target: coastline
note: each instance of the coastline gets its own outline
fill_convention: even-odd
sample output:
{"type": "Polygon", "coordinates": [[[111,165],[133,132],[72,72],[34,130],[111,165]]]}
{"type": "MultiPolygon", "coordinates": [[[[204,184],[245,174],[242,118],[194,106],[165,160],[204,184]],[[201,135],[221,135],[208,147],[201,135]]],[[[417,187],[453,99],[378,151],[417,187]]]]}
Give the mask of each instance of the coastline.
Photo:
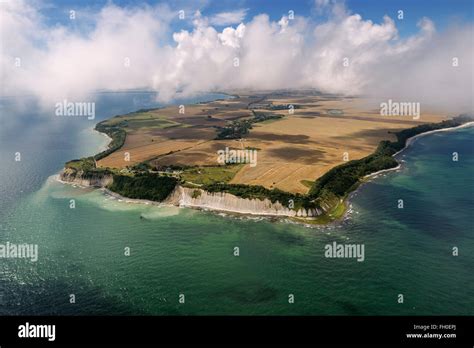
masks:
{"type": "Polygon", "coordinates": [[[452,131],[455,130],[472,126],[474,126],[474,121],[470,121],[472,122],[467,122],[461,125],[454,127],[445,128],[439,129],[434,130],[418,134],[408,139],[405,147],[393,155],[393,157],[394,157],[403,151],[408,147],[413,144],[413,143],[417,138],[428,135],[433,133],[440,132],[452,131]]]}
{"type": "MultiPolygon", "coordinates": [[[[474,126],[474,120],[461,125],[454,127],[438,129],[418,134],[412,137],[408,138],[406,142],[405,147],[400,150],[391,156],[395,158],[404,151],[409,147],[413,145],[416,140],[424,136],[439,132],[443,132],[452,131],[460,129],[474,126]]],[[[345,218],[347,214],[347,206],[351,205],[350,203],[353,197],[358,191],[361,186],[369,182],[374,179],[380,174],[398,170],[402,168],[402,164],[398,160],[396,161],[400,163],[396,167],[382,170],[366,175],[361,181],[355,190],[351,192],[345,200],[346,210],[343,215],[345,218]]]]}
{"type": "MultiPolygon", "coordinates": [[[[413,144],[418,138],[431,134],[439,132],[453,131],[459,129],[474,126],[474,121],[472,121],[455,127],[445,128],[433,130],[418,134],[412,137],[408,138],[406,142],[405,147],[400,150],[391,156],[395,158],[413,144]]],[[[367,175],[362,179],[368,179],[382,173],[387,172],[394,171],[400,169],[402,164],[399,161],[399,165],[397,167],[381,170],[367,175]]]]}
{"type": "Polygon", "coordinates": [[[98,153],[105,151],[110,148],[110,146],[113,140],[109,135],[96,129],[95,126],[92,129],[93,131],[98,133],[103,136],[108,140],[107,145],[106,143],[101,150],[99,147],[99,151],[98,153]]]}
{"type": "MultiPolygon", "coordinates": [[[[127,198],[104,187],[98,189],[106,196],[113,197],[124,203],[135,204],[141,204],[159,206],[166,206],[183,207],[197,210],[212,211],[218,213],[226,213],[241,216],[263,217],[272,218],[279,220],[290,220],[295,223],[307,225],[328,225],[332,223],[337,223],[347,218],[350,212],[351,200],[358,190],[360,186],[374,178],[378,175],[386,172],[395,171],[401,168],[402,164],[400,162],[399,165],[393,168],[386,169],[372,173],[364,177],[355,190],[350,193],[341,203],[344,207],[342,214],[335,217],[333,221],[321,223],[317,221],[318,217],[311,217],[293,216],[260,212],[256,212],[248,210],[243,212],[230,209],[218,208],[196,204],[175,204],[163,202],[156,202],[150,200],[127,198]]],[[[401,153],[415,142],[417,138],[441,131],[451,131],[467,127],[474,126],[474,121],[459,126],[434,130],[418,134],[408,139],[407,140],[404,148],[391,156],[394,157],[401,153]]],[[[82,185],[76,182],[70,182],[61,180],[59,173],[56,178],[60,183],[74,185],[83,188],[87,188],[91,186],[82,185]]],[[[239,197],[235,198],[245,200],[239,197]]]]}
{"type": "Polygon", "coordinates": [[[177,205],[169,203],[159,202],[149,200],[128,198],[123,196],[104,187],[100,188],[95,188],[90,186],[82,185],[78,183],[61,180],[59,173],[53,176],[55,181],[64,185],[70,185],[77,188],[94,190],[100,191],[104,198],[112,197],[117,200],[118,203],[133,204],[140,204],[148,206],[183,208],[211,212],[216,214],[238,218],[247,218],[253,220],[260,218],[269,221],[285,222],[304,226],[308,228],[314,228],[322,226],[329,226],[337,221],[325,224],[320,224],[310,223],[314,220],[312,218],[285,216],[287,215],[282,215],[248,212],[243,212],[227,209],[214,209],[206,206],[192,205],[177,205]]]}
{"type": "MultiPolygon", "coordinates": [[[[113,197],[122,203],[152,205],[156,206],[186,208],[197,210],[209,211],[232,214],[234,215],[241,216],[264,217],[281,219],[296,218],[301,220],[312,221],[311,217],[309,218],[301,216],[294,216],[274,213],[256,212],[249,210],[243,211],[231,210],[233,209],[217,208],[195,204],[174,204],[166,201],[160,202],[150,200],[125,197],[104,187],[94,187],[81,184],[77,182],[66,181],[61,179],[60,173],[53,176],[55,180],[60,183],[79,187],[85,189],[94,189],[100,191],[106,197],[113,197]]],[[[251,200],[245,199],[235,196],[235,199],[252,201],[251,200]]]]}

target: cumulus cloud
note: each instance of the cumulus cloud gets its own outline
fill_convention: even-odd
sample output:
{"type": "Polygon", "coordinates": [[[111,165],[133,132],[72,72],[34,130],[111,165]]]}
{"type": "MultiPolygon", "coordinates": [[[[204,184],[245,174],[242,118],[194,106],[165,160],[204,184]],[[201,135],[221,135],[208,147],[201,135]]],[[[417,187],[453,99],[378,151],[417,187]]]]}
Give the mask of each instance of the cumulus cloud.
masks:
{"type": "Polygon", "coordinates": [[[420,19],[418,33],[406,38],[399,37],[395,21],[386,15],[380,24],[364,19],[359,14],[350,14],[341,1],[321,0],[319,6],[332,13],[323,21],[297,16],[293,20],[285,16],[274,22],[264,13],[242,24],[236,13],[208,18],[196,12],[191,30],[172,30],[176,12],[165,6],[121,8],[114,5],[107,5],[91,20],[94,24],[92,30],[78,31],[66,26],[46,27],[44,21],[30,5],[21,2],[7,3],[1,12],[0,25],[2,45],[0,60],[2,72],[2,94],[33,93],[46,102],[75,98],[98,89],[116,90],[121,89],[146,88],[157,90],[161,100],[169,100],[179,92],[185,95],[206,91],[243,88],[254,89],[312,88],[327,92],[350,94],[363,94],[380,98],[402,98],[444,108],[450,112],[472,111],[472,24],[454,27],[439,33],[429,18],[420,19]],[[239,25],[216,30],[217,23],[224,23],[224,18],[239,25]],[[21,58],[21,67],[15,66],[16,58],[21,58]],[[458,62],[458,66],[453,66],[454,59],[458,62]]]}
{"type": "Polygon", "coordinates": [[[112,90],[137,88],[150,86],[153,80],[151,75],[160,65],[160,60],[166,59],[167,51],[156,44],[164,40],[171,12],[165,7],[147,7],[125,10],[113,5],[105,6],[93,19],[95,25],[94,30],[85,34],[62,26],[46,27],[36,11],[27,4],[20,2],[3,3],[0,20],[1,39],[3,43],[1,53],[2,75],[2,93],[11,94],[18,92],[32,93],[47,101],[83,95],[93,90],[102,89],[112,90]]]}

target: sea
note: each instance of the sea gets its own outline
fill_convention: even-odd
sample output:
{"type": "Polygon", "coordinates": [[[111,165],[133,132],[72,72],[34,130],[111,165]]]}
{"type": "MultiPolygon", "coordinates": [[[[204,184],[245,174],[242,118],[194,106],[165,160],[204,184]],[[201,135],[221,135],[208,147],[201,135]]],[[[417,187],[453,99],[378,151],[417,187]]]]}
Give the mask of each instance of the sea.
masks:
{"type": "MultiPolygon", "coordinates": [[[[109,139],[93,130],[95,123],[115,115],[158,106],[153,92],[96,93],[96,118],[55,116],[53,109],[45,110],[33,96],[1,97],[0,103],[0,244],[13,243],[38,245],[37,262],[27,258],[0,258],[0,315],[474,315],[474,127],[430,134],[419,138],[398,156],[401,166],[398,170],[381,174],[359,187],[351,199],[349,213],[343,221],[327,226],[306,226],[282,219],[248,217],[182,208],[130,203],[105,195],[101,191],[61,184],[55,178],[67,160],[94,154],[105,148],[109,139]],[[364,259],[326,257],[327,246],[334,243],[364,245],[364,259]]],[[[228,97],[215,94],[204,94],[195,97],[171,102],[184,104],[228,97]]]]}

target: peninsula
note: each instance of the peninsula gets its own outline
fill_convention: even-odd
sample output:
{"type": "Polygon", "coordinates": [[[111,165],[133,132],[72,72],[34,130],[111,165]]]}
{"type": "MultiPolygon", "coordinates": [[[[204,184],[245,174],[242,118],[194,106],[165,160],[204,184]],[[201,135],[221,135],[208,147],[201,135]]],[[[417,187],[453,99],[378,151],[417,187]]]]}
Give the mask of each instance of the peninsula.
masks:
{"type": "Polygon", "coordinates": [[[345,199],[367,175],[399,166],[393,155],[404,148],[408,139],[424,132],[459,126],[473,120],[465,115],[450,118],[436,113],[422,112],[415,115],[381,113],[380,109],[366,107],[368,103],[362,98],[323,94],[312,90],[286,90],[282,91],[233,91],[232,98],[188,105],[176,105],[163,108],[139,110],[129,114],[116,116],[97,124],[95,129],[108,135],[111,139],[108,149],[94,156],[67,162],[60,176],[63,181],[104,188],[128,198],[147,200],[182,206],[257,215],[285,216],[311,223],[327,223],[342,217],[346,209],[345,199]]]}

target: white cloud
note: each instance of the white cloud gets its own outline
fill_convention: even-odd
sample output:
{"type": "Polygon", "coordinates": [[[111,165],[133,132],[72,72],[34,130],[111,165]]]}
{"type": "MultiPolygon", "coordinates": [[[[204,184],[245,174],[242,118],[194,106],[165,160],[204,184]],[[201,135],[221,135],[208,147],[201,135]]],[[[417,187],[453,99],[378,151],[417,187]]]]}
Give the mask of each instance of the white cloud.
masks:
{"type": "Polygon", "coordinates": [[[433,22],[426,18],[420,20],[418,33],[404,39],[400,38],[394,21],[386,16],[380,24],[364,19],[359,15],[339,10],[325,22],[314,22],[307,18],[297,16],[293,21],[285,16],[278,21],[271,21],[265,13],[235,27],[227,27],[219,31],[214,28],[209,19],[196,12],[192,30],[171,31],[170,23],[177,15],[166,6],[123,8],[108,4],[93,20],[95,29],[84,35],[65,26],[46,27],[34,8],[21,2],[15,2],[6,6],[0,15],[0,34],[3,45],[0,54],[2,94],[33,93],[47,103],[76,98],[96,89],[116,89],[148,88],[157,90],[161,99],[167,100],[181,90],[185,95],[203,91],[241,88],[262,89],[301,88],[315,88],[325,92],[352,94],[365,94],[382,98],[402,98],[444,108],[450,112],[472,111],[472,79],[473,73],[472,24],[452,28],[441,33],[437,32],[433,22]],[[14,67],[15,57],[21,57],[22,67],[14,67]],[[458,67],[451,66],[454,56],[460,62],[458,67]],[[128,57],[130,63],[128,67],[123,64],[128,57]],[[171,33],[174,42],[168,41],[171,33]],[[345,58],[349,64],[343,65],[345,58]]]}
{"type": "Polygon", "coordinates": [[[168,27],[169,10],[165,7],[150,8],[146,7],[127,10],[111,5],[103,8],[95,19],[95,29],[90,33],[83,35],[63,27],[46,28],[34,11],[30,6],[20,2],[10,2],[5,4],[0,14],[0,33],[3,44],[1,54],[3,94],[13,94],[17,91],[36,94],[45,101],[58,100],[64,97],[85,95],[92,90],[101,89],[126,89],[151,86],[152,80],[151,72],[160,68],[160,61],[167,58],[167,48],[156,44],[164,40],[168,27]],[[15,67],[15,58],[21,59],[21,67],[15,67]],[[130,61],[130,67],[126,66],[126,61],[130,61]]]}
{"type": "Polygon", "coordinates": [[[245,26],[242,22],[236,29],[229,27],[225,28],[222,32],[218,34],[218,36],[221,41],[223,45],[228,46],[235,48],[239,48],[240,47],[239,43],[242,38],[244,37],[245,31],[245,26]]]}
{"type": "Polygon", "coordinates": [[[245,18],[248,9],[238,9],[238,10],[226,12],[217,13],[211,17],[209,22],[211,25],[222,26],[237,24],[240,24],[245,18]]]}

